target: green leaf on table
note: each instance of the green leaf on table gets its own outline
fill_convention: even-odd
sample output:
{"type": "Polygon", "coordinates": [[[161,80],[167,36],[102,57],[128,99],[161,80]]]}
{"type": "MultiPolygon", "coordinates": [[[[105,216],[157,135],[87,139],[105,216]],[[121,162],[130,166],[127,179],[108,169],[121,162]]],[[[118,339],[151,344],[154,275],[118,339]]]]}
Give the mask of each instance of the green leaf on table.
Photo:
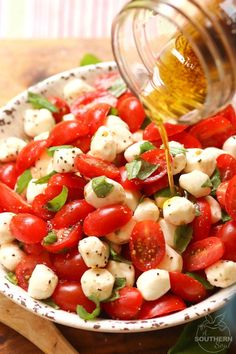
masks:
{"type": "Polygon", "coordinates": [[[208,281],[208,280],[196,273],[191,272],[187,272],[186,274],[193,278],[197,280],[208,290],[211,290],[215,287],[211,285],[208,281]]]}
{"type": "Polygon", "coordinates": [[[54,244],[57,240],[57,236],[55,232],[52,231],[48,233],[48,235],[43,238],[43,244],[45,245],[49,245],[54,244]]]}
{"type": "Polygon", "coordinates": [[[115,80],[112,86],[108,88],[108,92],[112,94],[114,96],[118,98],[127,91],[127,87],[124,81],[120,78],[119,78],[115,80]]]}
{"type": "Polygon", "coordinates": [[[90,53],[86,53],[82,58],[79,64],[80,66],[84,66],[88,65],[97,64],[103,61],[101,60],[96,56],[95,55],[90,53]]]}
{"type": "Polygon", "coordinates": [[[44,176],[34,182],[36,184],[43,184],[48,182],[52,176],[56,174],[57,172],[55,171],[53,171],[47,175],[44,176]]]}
{"type": "Polygon", "coordinates": [[[47,153],[49,156],[53,156],[55,152],[56,151],[62,149],[66,149],[73,148],[73,146],[71,145],[62,145],[58,146],[54,146],[50,147],[47,149],[47,153]]]}
{"type": "Polygon", "coordinates": [[[104,176],[98,176],[100,177],[93,178],[92,181],[92,188],[94,192],[98,198],[104,198],[109,194],[110,194],[113,189],[114,189],[114,185],[106,181],[106,177],[104,176]]]}
{"type": "Polygon", "coordinates": [[[124,277],[120,278],[115,278],[115,284],[114,282],[113,290],[111,296],[107,299],[102,302],[111,302],[116,300],[120,298],[119,291],[120,290],[125,287],[126,283],[126,278],[122,278],[124,277]]]}
{"type": "Polygon", "coordinates": [[[5,276],[6,280],[7,280],[13,284],[16,285],[18,284],[18,281],[16,276],[15,273],[11,272],[8,272],[5,276]]]}
{"type": "Polygon", "coordinates": [[[27,187],[32,178],[31,170],[29,169],[27,169],[18,177],[16,187],[16,192],[19,194],[21,194],[27,187]]]}
{"type": "Polygon", "coordinates": [[[96,307],[92,313],[89,313],[83,306],[79,305],[77,305],[76,311],[77,313],[80,317],[81,318],[85,320],[92,320],[96,318],[100,315],[101,310],[100,303],[97,297],[93,295],[87,298],[95,303],[96,307]]]}
{"type": "Polygon", "coordinates": [[[183,253],[186,249],[188,245],[191,240],[193,232],[192,226],[188,225],[179,225],[181,226],[177,226],[175,231],[174,238],[174,247],[179,253],[183,253]]]}
{"type": "Polygon", "coordinates": [[[145,142],[140,145],[140,154],[141,154],[150,150],[152,150],[156,148],[153,144],[148,141],[145,142]]]}
{"type": "Polygon", "coordinates": [[[49,100],[42,96],[38,94],[36,94],[32,92],[28,92],[28,100],[27,102],[32,104],[33,108],[38,109],[44,108],[47,109],[53,113],[54,113],[58,112],[58,108],[49,101],[49,100]]]}
{"type": "Polygon", "coordinates": [[[47,202],[47,209],[50,211],[56,212],[60,210],[64,205],[66,202],[68,195],[68,188],[65,186],[63,186],[63,188],[60,194],[55,197],[47,202]]]}
{"type": "Polygon", "coordinates": [[[158,166],[160,165],[152,164],[142,159],[137,159],[126,164],[125,167],[127,171],[127,176],[129,180],[136,178],[141,179],[139,180],[144,180],[147,178],[160,167],[158,166]]]}
{"type": "Polygon", "coordinates": [[[215,197],[216,191],[221,182],[220,172],[219,172],[218,168],[216,168],[211,178],[211,182],[212,186],[211,195],[215,197]]]}

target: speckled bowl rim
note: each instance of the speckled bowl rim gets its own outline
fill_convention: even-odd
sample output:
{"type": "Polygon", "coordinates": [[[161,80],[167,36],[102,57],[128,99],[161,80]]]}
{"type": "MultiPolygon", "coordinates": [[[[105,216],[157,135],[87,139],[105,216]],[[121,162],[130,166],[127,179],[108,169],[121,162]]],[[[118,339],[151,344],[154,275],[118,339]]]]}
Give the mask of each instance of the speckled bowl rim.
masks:
{"type": "MultiPolygon", "coordinates": [[[[136,332],[142,332],[167,328],[175,326],[197,319],[217,310],[225,305],[236,293],[236,284],[225,289],[221,289],[216,293],[198,304],[189,307],[179,312],[170,315],[148,320],[136,320],[124,321],[105,319],[98,319],[91,321],[84,320],[75,314],[66,312],[62,310],[56,310],[39,301],[33,299],[28,296],[27,292],[7,281],[5,277],[6,271],[0,265],[0,292],[16,303],[35,314],[60,324],[80,329],[92,331],[119,333],[136,332]]],[[[72,78],[82,78],[89,81],[99,73],[105,73],[116,69],[116,64],[113,62],[105,62],[105,63],[72,69],[55,75],[29,88],[29,90],[39,93],[56,92],[52,85],[57,86],[72,78]]],[[[19,107],[24,110],[27,106],[27,90],[14,98],[5,106],[0,111],[0,129],[1,127],[1,120],[5,122],[4,126],[10,126],[14,121],[14,113],[18,111],[19,107]]]]}

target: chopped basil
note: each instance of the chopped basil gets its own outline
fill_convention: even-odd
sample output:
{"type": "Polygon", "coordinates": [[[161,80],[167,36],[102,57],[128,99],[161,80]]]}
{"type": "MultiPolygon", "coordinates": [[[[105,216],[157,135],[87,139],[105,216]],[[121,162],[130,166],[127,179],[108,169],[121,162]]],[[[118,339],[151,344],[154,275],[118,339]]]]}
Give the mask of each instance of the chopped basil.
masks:
{"type": "Polygon", "coordinates": [[[118,112],[117,108],[113,107],[111,107],[108,115],[111,115],[118,116],[118,112]]]}
{"type": "Polygon", "coordinates": [[[71,145],[61,145],[59,146],[53,146],[47,149],[47,152],[49,156],[53,156],[55,152],[56,151],[62,149],[66,149],[73,148],[73,146],[71,145]]]}
{"type": "Polygon", "coordinates": [[[177,154],[182,154],[186,155],[186,149],[182,147],[171,147],[170,145],[169,151],[170,149],[170,154],[174,156],[179,155],[177,154]]]}
{"type": "Polygon", "coordinates": [[[101,310],[100,303],[96,296],[92,295],[91,296],[87,298],[95,303],[96,307],[92,313],[89,313],[83,306],[79,305],[77,305],[76,311],[77,313],[80,317],[81,318],[85,320],[90,320],[94,319],[100,315],[101,310]]]}
{"type": "Polygon", "coordinates": [[[142,159],[137,159],[125,165],[127,172],[127,176],[129,180],[136,178],[143,180],[144,180],[147,178],[154,172],[158,169],[159,165],[150,164],[150,163],[142,159]]]}
{"type": "Polygon", "coordinates": [[[155,149],[155,146],[151,143],[148,141],[145,142],[140,145],[140,154],[141,154],[147,151],[155,149]]]}
{"type": "Polygon", "coordinates": [[[112,94],[114,96],[118,98],[127,91],[127,87],[124,81],[120,78],[119,78],[115,80],[112,86],[108,88],[108,92],[112,94]]]}
{"type": "Polygon", "coordinates": [[[12,284],[17,285],[18,283],[15,273],[11,272],[8,272],[5,277],[6,279],[7,280],[12,283],[12,284]]]}
{"type": "Polygon", "coordinates": [[[45,245],[49,245],[54,244],[57,240],[57,235],[52,231],[48,233],[48,235],[43,238],[43,244],[45,245]]]}
{"type": "Polygon", "coordinates": [[[139,172],[137,177],[142,180],[144,180],[149,177],[149,176],[159,168],[159,165],[157,164],[151,164],[148,162],[144,160],[142,160],[141,168],[139,172]]]}
{"type": "Polygon", "coordinates": [[[110,194],[113,189],[114,189],[114,185],[106,181],[106,177],[105,176],[101,176],[92,179],[92,188],[94,192],[98,198],[104,198],[109,194],[110,194]]]}
{"type": "Polygon", "coordinates": [[[90,53],[88,53],[84,55],[80,61],[79,65],[82,66],[90,65],[95,64],[97,64],[101,62],[101,60],[96,56],[90,53]]]}
{"type": "Polygon", "coordinates": [[[141,129],[144,129],[151,123],[151,119],[148,117],[146,117],[142,124],[141,129]]]}
{"type": "Polygon", "coordinates": [[[193,230],[191,226],[189,225],[180,225],[182,226],[177,226],[174,236],[174,247],[179,253],[183,253],[186,249],[192,237],[193,230]]]}
{"type": "Polygon", "coordinates": [[[68,188],[65,186],[63,186],[61,193],[54,198],[47,202],[47,209],[50,211],[56,212],[60,210],[64,205],[66,202],[68,195],[68,188]]]}
{"type": "Polygon", "coordinates": [[[141,160],[134,160],[131,162],[126,164],[125,167],[127,171],[127,176],[129,180],[136,178],[137,178],[139,172],[141,168],[142,164],[141,160]]]}
{"type": "Polygon", "coordinates": [[[211,182],[213,187],[212,186],[211,195],[215,197],[216,191],[221,182],[221,179],[220,174],[218,169],[216,168],[211,178],[211,182]]]}
{"type": "Polygon", "coordinates": [[[198,205],[199,204],[195,204],[195,216],[201,216],[201,212],[198,205]]]}
{"type": "Polygon", "coordinates": [[[226,221],[231,221],[232,219],[225,210],[222,209],[221,212],[221,221],[224,223],[228,222],[226,221]]]}
{"type": "Polygon", "coordinates": [[[204,278],[198,274],[197,273],[187,272],[186,274],[193,278],[197,280],[208,290],[211,290],[215,287],[213,286],[209,283],[207,279],[204,278]]]}
{"type": "Polygon", "coordinates": [[[46,299],[41,301],[48,306],[49,306],[57,310],[61,308],[50,298],[46,299]]]}
{"type": "Polygon", "coordinates": [[[206,187],[211,188],[212,188],[212,183],[209,177],[201,186],[201,188],[208,188],[206,187]]]}
{"type": "Polygon", "coordinates": [[[117,262],[131,264],[133,263],[128,260],[119,255],[118,253],[114,251],[114,250],[110,245],[110,259],[117,262]]]}
{"type": "Polygon", "coordinates": [[[58,108],[49,101],[49,100],[42,96],[38,94],[36,94],[32,92],[28,92],[28,100],[27,102],[32,104],[33,108],[38,109],[44,108],[47,109],[53,113],[54,113],[58,112],[58,108]]]}
{"type": "Polygon", "coordinates": [[[32,178],[31,170],[29,169],[27,169],[20,175],[17,181],[16,192],[20,194],[26,189],[29,183],[32,178]]]}
{"type": "Polygon", "coordinates": [[[111,302],[120,298],[119,291],[120,290],[125,287],[126,283],[126,278],[122,278],[124,277],[120,278],[115,278],[115,281],[113,289],[111,296],[107,299],[102,302],[111,302]]]}
{"type": "Polygon", "coordinates": [[[160,197],[167,198],[172,196],[171,192],[169,187],[165,188],[160,190],[161,191],[156,192],[154,196],[155,198],[160,197]]]}
{"type": "Polygon", "coordinates": [[[56,171],[52,171],[52,172],[47,175],[46,175],[34,182],[36,184],[43,184],[48,182],[53,175],[57,173],[56,171]]]}

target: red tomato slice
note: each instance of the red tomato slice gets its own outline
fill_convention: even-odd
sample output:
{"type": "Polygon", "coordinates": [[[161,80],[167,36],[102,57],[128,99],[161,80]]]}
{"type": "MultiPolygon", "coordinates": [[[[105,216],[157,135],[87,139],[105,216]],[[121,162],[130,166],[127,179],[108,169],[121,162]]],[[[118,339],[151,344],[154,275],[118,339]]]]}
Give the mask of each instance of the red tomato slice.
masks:
{"type": "MultiPolygon", "coordinates": [[[[32,209],[33,213],[44,220],[52,219],[55,214],[54,212],[50,211],[46,208],[48,201],[52,199],[51,196],[47,196],[46,194],[38,194],[34,199],[32,203],[32,209]]],[[[55,195],[55,196],[59,194],[60,192],[55,195]]],[[[60,188],[61,190],[61,187],[60,188]]]]}
{"type": "Polygon", "coordinates": [[[158,180],[148,184],[143,185],[143,186],[142,190],[144,194],[148,196],[152,195],[158,191],[169,186],[168,174],[167,176],[167,174],[158,180]]]}
{"type": "Polygon", "coordinates": [[[120,290],[119,291],[119,298],[113,301],[103,303],[102,306],[103,310],[112,318],[114,319],[125,320],[130,320],[136,318],[137,315],[141,308],[143,301],[142,295],[138,289],[133,287],[129,287],[127,286],[120,290]]]}
{"type": "Polygon", "coordinates": [[[57,254],[53,255],[53,266],[57,275],[58,275],[59,279],[74,281],[80,281],[81,278],[84,272],[88,269],[77,249],[73,249],[65,254],[57,254]]]}
{"type": "Polygon", "coordinates": [[[124,165],[122,168],[121,166],[119,170],[120,172],[120,177],[119,182],[123,187],[123,188],[127,190],[136,191],[140,190],[142,186],[142,182],[141,180],[136,178],[131,180],[130,181],[127,177],[127,171],[124,165]]]}
{"type": "Polygon", "coordinates": [[[70,108],[66,101],[59,97],[55,97],[57,96],[53,97],[49,97],[48,99],[58,110],[58,112],[54,112],[53,115],[54,118],[57,124],[59,122],[62,120],[63,116],[70,113],[70,108]]]}
{"type": "Polygon", "coordinates": [[[195,218],[192,223],[193,231],[193,236],[192,241],[197,241],[205,238],[209,236],[211,225],[211,211],[209,203],[203,198],[198,198],[196,202],[200,215],[195,217],[195,218]]]}
{"type": "Polygon", "coordinates": [[[139,156],[141,157],[141,158],[151,164],[157,165],[159,166],[157,170],[150,176],[143,181],[143,185],[148,185],[158,181],[164,176],[167,174],[167,167],[164,149],[155,149],[145,152],[139,156]]]}
{"type": "Polygon", "coordinates": [[[107,116],[109,112],[111,107],[109,104],[103,103],[98,103],[91,107],[86,113],[86,114],[84,118],[84,122],[89,128],[91,136],[92,135],[94,135],[98,128],[103,125],[107,116]]]}
{"type": "Polygon", "coordinates": [[[24,243],[23,245],[23,249],[26,254],[34,256],[38,256],[42,254],[43,253],[45,253],[45,249],[42,247],[41,243],[37,243],[31,244],[24,243]]]}
{"type": "Polygon", "coordinates": [[[96,78],[93,84],[93,86],[100,90],[105,90],[109,89],[120,76],[118,72],[109,72],[100,75],[96,78]]]}
{"type": "Polygon", "coordinates": [[[209,237],[204,239],[203,239],[190,244],[186,251],[183,253],[183,257],[184,265],[185,270],[190,272],[204,269],[209,266],[221,259],[224,253],[224,247],[223,243],[219,238],[215,237],[209,237]]]}
{"type": "Polygon", "coordinates": [[[132,262],[139,270],[144,271],[151,269],[156,268],[163,258],[165,254],[165,240],[159,223],[150,220],[146,220],[137,223],[134,227],[130,239],[129,244],[132,262]]]}
{"type": "Polygon", "coordinates": [[[236,114],[234,109],[232,105],[228,105],[225,109],[220,112],[221,115],[230,121],[234,128],[236,129],[236,114]]]}
{"type": "Polygon", "coordinates": [[[229,182],[226,192],[225,197],[225,206],[226,210],[233,220],[236,220],[236,174],[229,182]]]}
{"type": "Polygon", "coordinates": [[[216,196],[218,201],[223,209],[225,209],[225,199],[226,191],[228,187],[229,183],[229,181],[224,181],[226,182],[222,182],[218,187],[216,191],[216,196]]]}
{"type": "Polygon", "coordinates": [[[139,313],[137,318],[143,320],[162,316],[175,312],[180,311],[186,308],[186,305],[182,299],[175,295],[169,294],[165,294],[165,295],[158,299],[153,301],[145,301],[142,306],[141,310],[139,313]]]}
{"type": "Polygon", "coordinates": [[[145,118],[145,112],[141,103],[137,97],[133,96],[134,97],[131,96],[118,102],[118,106],[117,107],[119,115],[120,118],[128,124],[129,128],[132,133],[138,130],[141,126],[145,118]]]}
{"type": "Polygon", "coordinates": [[[49,146],[56,146],[68,144],[72,143],[72,142],[81,137],[86,136],[89,132],[89,128],[84,123],[74,120],[70,120],[72,121],[64,121],[59,123],[54,127],[49,136],[48,141],[49,146]]]}
{"type": "Polygon", "coordinates": [[[202,146],[200,142],[197,138],[192,135],[184,131],[180,133],[172,136],[171,139],[172,140],[180,143],[184,145],[185,148],[202,148],[202,146]]]}
{"type": "Polygon", "coordinates": [[[230,180],[235,174],[236,176],[236,159],[230,155],[228,154],[222,154],[216,159],[217,162],[217,166],[219,170],[222,182],[230,180]]]}
{"type": "Polygon", "coordinates": [[[91,235],[96,236],[103,236],[115,231],[125,225],[130,220],[132,216],[132,212],[127,206],[121,205],[111,205],[102,208],[98,208],[98,209],[91,213],[85,218],[83,227],[84,229],[84,233],[89,236],[91,235]]]}
{"type": "Polygon", "coordinates": [[[86,181],[81,177],[71,173],[57,173],[50,178],[48,182],[48,187],[55,186],[59,186],[61,187],[66,186],[69,190],[73,191],[74,190],[80,190],[82,193],[85,185],[86,185],[86,181]]]}
{"type": "Polygon", "coordinates": [[[184,300],[189,302],[196,303],[202,301],[207,295],[207,293],[205,287],[197,280],[186,274],[185,274],[178,272],[169,272],[171,286],[171,290],[175,295],[179,296],[184,300]]]}
{"type": "Polygon", "coordinates": [[[17,179],[18,175],[15,167],[15,163],[7,163],[1,166],[0,167],[0,181],[4,183],[9,187],[13,189],[14,189],[17,179]]]}
{"type": "Polygon", "coordinates": [[[230,260],[236,262],[236,222],[234,221],[229,221],[223,225],[218,234],[218,236],[224,244],[225,250],[224,254],[222,258],[226,260],[230,260]]]}
{"type": "MultiPolygon", "coordinates": [[[[155,123],[150,123],[144,130],[143,134],[143,138],[144,140],[155,141],[160,141],[161,143],[161,136],[158,127],[155,123]]],[[[178,124],[164,123],[164,128],[165,126],[166,132],[168,137],[172,137],[172,136],[182,132],[188,127],[185,125],[178,124]]],[[[175,140],[173,139],[172,139],[170,140],[175,140]]]]}
{"type": "Polygon", "coordinates": [[[218,224],[220,225],[215,224],[213,225],[212,226],[210,232],[210,236],[213,237],[219,237],[219,235],[223,226],[223,224],[218,224]]]}
{"type": "Polygon", "coordinates": [[[90,149],[91,140],[91,136],[84,136],[86,137],[82,137],[73,142],[72,145],[81,149],[83,153],[87,153],[90,149]]]}
{"type": "Polygon", "coordinates": [[[16,162],[16,170],[18,175],[22,174],[25,170],[34,165],[36,161],[40,156],[48,145],[47,140],[35,141],[34,140],[30,142],[19,152],[16,162]]]}
{"type": "Polygon", "coordinates": [[[16,213],[28,213],[32,212],[32,208],[23,198],[10,188],[6,185],[4,183],[0,182],[0,207],[2,211],[6,211],[16,213]]]}
{"type": "Polygon", "coordinates": [[[117,179],[120,177],[120,173],[118,168],[113,164],[95,157],[88,155],[84,154],[80,154],[76,159],[75,161],[75,165],[78,171],[83,175],[89,178],[93,178],[96,177],[103,175],[109,178],[113,179],[117,179]]]}

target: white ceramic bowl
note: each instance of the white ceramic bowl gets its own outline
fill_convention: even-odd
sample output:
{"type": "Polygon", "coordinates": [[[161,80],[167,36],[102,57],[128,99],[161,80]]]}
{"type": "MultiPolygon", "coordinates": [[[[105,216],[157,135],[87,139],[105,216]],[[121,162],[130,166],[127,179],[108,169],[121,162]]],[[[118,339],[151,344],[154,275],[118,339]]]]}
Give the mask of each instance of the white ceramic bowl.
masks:
{"type": "MultiPolygon", "coordinates": [[[[38,315],[67,326],[88,330],[106,332],[141,332],[166,328],[178,325],[204,316],[209,313],[213,312],[225,305],[236,292],[236,285],[221,290],[205,300],[184,310],[174,314],[157,318],[156,319],[124,321],[103,319],[97,319],[93,321],[87,321],[80,319],[77,315],[60,310],[55,310],[41,302],[30,298],[26,292],[19,287],[14,285],[7,281],[5,277],[6,273],[4,269],[0,265],[0,292],[8,297],[21,306],[38,315]]],[[[76,77],[84,79],[89,82],[93,82],[94,78],[99,74],[111,71],[116,69],[115,62],[110,62],[73,69],[53,76],[30,88],[30,91],[47,95],[62,95],[62,88],[68,81],[76,77]]],[[[8,136],[15,136],[24,137],[22,113],[29,105],[26,103],[27,99],[27,90],[16,97],[0,110],[0,138],[8,136]]]]}

